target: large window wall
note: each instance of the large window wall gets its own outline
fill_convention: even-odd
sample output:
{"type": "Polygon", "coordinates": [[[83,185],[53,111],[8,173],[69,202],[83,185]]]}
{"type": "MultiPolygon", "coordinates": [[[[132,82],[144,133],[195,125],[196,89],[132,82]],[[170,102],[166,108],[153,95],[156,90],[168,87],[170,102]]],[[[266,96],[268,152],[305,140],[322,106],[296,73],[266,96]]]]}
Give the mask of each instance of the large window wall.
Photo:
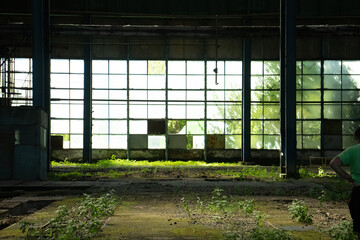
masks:
{"type": "Polygon", "coordinates": [[[50,83],[51,89],[51,136],[62,136],[63,140],[63,148],[83,148],[83,113],[84,105],[83,107],[84,89],[84,64],[83,60],[53,59],[51,62],[51,79],[50,83]]]}
{"type": "MultiPolygon", "coordinates": [[[[211,61],[93,60],[92,85],[93,127],[92,148],[97,149],[181,149],[185,150],[198,149],[241,149],[242,87],[242,76],[241,61],[211,61]]],[[[360,69],[360,61],[323,60],[325,61],[297,61],[297,148],[305,150],[340,150],[355,144],[353,132],[360,123],[360,69]]],[[[52,59],[51,64],[51,134],[63,136],[64,148],[82,149],[83,145],[83,125],[84,61],[73,59],[52,59]]],[[[251,149],[280,149],[280,90],[280,67],[278,61],[251,61],[251,149]]],[[[2,101],[10,96],[12,106],[32,105],[32,60],[28,58],[2,59],[1,72],[1,95],[2,101]]]]}

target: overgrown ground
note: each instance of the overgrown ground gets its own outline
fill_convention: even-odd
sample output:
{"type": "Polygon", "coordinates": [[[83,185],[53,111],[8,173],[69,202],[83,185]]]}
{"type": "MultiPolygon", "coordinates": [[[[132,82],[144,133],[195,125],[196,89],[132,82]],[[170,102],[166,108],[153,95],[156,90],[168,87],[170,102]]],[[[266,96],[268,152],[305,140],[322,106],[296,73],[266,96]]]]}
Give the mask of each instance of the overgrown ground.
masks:
{"type": "MultiPolygon", "coordinates": [[[[162,162],[140,162],[111,159],[95,164],[53,163],[51,176],[52,180],[77,180],[110,181],[115,192],[117,206],[112,216],[106,218],[100,232],[93,239],[251,239],[333,239],[334,232],[328,232],[340,223],[344,223],[337,232],[346,234],[350,232],[348,228],[351,219],[348,212],[347,203],[351,186],[341,180],[326,167],[300,168],[300,179],[280,179],[277,167],[243,166],[236,164],[214,164],[183,162],[170,163],[162,162]],[[175,184],[184,181],[185,178],[188,184],[175,184]],[[113,187],[117,180],[120,185],[113,187]],[[130,183],[121,185],[125,180],[130,183]]],[[[65,192],[66,198],[61,202],[55,202],[42,210],[28,216],[25,220],[33,221],[39,226],[43,226],[54,216],[56,207],[62,204],[71,205],[80,199],[82,193],[69,190],[65,192]]],[[[20,239],[19,223],[0,231],[0,239],[20,239]]],[[[91,195],[98,196],[111,190],[91,188],[85,191],[91,195]]],[[[36,193],[43,195],[62,194],[58,191],[36,193]]],[[[335,239],[353,239],[346,237],[339,237],[335,239]]]]}

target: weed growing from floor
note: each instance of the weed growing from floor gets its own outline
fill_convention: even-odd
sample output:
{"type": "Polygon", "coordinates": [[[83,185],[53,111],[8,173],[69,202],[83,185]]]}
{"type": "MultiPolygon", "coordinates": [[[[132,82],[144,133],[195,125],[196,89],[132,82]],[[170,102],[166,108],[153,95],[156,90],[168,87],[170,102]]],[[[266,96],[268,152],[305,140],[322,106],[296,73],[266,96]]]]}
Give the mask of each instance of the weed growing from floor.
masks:
{"type": "Polygon", "coordinates": [[[212,196],[210,202],[209,200],[208,208],[213,211],[224,211],[228,204],[228,195],[227,197],[224,193],[224,190],[216,187],[212,192],[212,196]]]}
{"type": "Polygon", "coordinates": [[[309,214],[307,206],[306,206],[304,201],[295,199],[292,203],[288,208],[289,211],[292,215],[292,219],[297,219],[298,222],[302,223],[311,224],[312,222],[312,216],[313,215],[309,214]]]}
{"type": "Polygon", "coordinates": [[[254,211],[254,205],[255,207],[254,200],[252,199],[245,199],[247,200],[240,201],[239,204],[241,210],[247,215],[249,215],[253,213],[254,211]]]}
{"type": "Polygon", "coordinates": [[[108,193],[98,198],[85,194],[84,194],[80,203],[69,209],[66,205],[59,206],[56,212],[56,216],[49,221],[45,226],[36,226],[30,222],[21,222],[20,230],[26,234],[24,239],[31,240],[43,240],[62,239],[83,240],[90,239],[98,234],[100,231],[105,219],[113,214],[117,201],[114,196],[114,192],[113,190],[108,193]]]}
{"type": "Polygon", "coordinates": [[[330,236],[336,240],[356,240],[357,238],[356,234],[353,231],[353,223],[349,221],[345,220],[343,221],[342,221],[337,225],[333,226],[329,231],[330,236]]]}
{"type": "Polygon", "coordinates": [[[181,200],[183,204],[184,210],[185,210],[187,215],[189,219],[191,218],[190,209],[189,211],[189,206],[185,198],[183,198],[185,197],[181,198],[181,200]]]}

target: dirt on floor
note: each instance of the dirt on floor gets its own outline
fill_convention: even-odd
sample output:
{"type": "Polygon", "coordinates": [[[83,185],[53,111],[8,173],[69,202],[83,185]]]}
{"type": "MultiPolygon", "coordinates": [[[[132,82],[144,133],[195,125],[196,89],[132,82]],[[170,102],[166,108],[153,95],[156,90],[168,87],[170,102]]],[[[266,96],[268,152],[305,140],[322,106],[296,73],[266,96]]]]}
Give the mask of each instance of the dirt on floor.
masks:
{"type": "MultiPolygon", "coordinates": [[[[120,184],[115,189],[116,195],[119,199],[119,204],[115,211],[114,215],[107,219],[100,234],[95,239],[212,239],[243,239],[244,234],[248,233],[258,226],[260,217],[264,227],[271,229],[281,229],[299,239],[332,239],[327,231],[344,220],[351,220],[347,206],[347,196],[350,187],[332,178],[326,178],[298,180],[292,179],[270,182],[240,181],[214,178],[210,179],[201,178],[189,180],[185,185],[181,178],[168,180],[155,179],[144,181],[129,180],[128,184],[120,184]],[[312,223],[300,223],[294,219],[288,209],[294,200],[301,200],[305,204],[312,219],[312,223]],[[248,213],[243,210],[246,203],[250,209],[248,213]]],[[[34,213],[21,217],[8,215],[2,218],[2,223],[12,225],[0,231],[0,239],[19,239],[23,236],[20,230],[18,220],[25,219],[40,224],[44,224],[55,215],[56,208],[63,204],[73,204],[80,199],[81,193],[97,194],[108,191],[105,183],[103,188],[90,188],[84,191],[74,190],[59,191],[58,189],[42,191],[23,192],[21,196],[47,196],[62,195],[64,199],[54,202],[48,206],[34,213]]],[[[109,186],[114,189],[114,180],[109,180],[109,186]]]]}

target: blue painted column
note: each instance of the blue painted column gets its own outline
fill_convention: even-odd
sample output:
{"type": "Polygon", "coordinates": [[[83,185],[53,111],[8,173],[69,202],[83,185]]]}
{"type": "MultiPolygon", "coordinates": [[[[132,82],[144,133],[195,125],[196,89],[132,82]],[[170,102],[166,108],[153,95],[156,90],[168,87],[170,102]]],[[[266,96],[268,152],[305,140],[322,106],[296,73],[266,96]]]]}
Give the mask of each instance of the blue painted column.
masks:
{"type": "Polygon", "coordinates": [[[83,146],[83,161],[88,163],[92,161],[92,104],[92,70],[91,47],[91,36],[86,41],[84,48],[84,123],[83,146]]]}
{"type": "Polygon", "coordinates": [[[285,90],[284,94],[285,102],[285,120],[281,119],[285,122],[285,142],[284,149],[286,168],[286,177],[298,177],[297,162],[297,155],[296,132],[296,1],[292,0],[281,0],[281,9],[284,8],[285,20],[281,22],[281,33],[285,34],[284,38],[281,38],[281,50],[285,52],[284,54],[279,54],[285,58],[282,67],[285,68],[285,79],[281,79],[286,82],[284,84],[285,90]]]}
{"type": "Polygon", "coordinates": [[[250,130],[251,106],[251,40],[246,38],[243,41],[243,49],[242,72],[242,158],[243,162],[249,162],[250,160],[251,143],[250,130]]]}

